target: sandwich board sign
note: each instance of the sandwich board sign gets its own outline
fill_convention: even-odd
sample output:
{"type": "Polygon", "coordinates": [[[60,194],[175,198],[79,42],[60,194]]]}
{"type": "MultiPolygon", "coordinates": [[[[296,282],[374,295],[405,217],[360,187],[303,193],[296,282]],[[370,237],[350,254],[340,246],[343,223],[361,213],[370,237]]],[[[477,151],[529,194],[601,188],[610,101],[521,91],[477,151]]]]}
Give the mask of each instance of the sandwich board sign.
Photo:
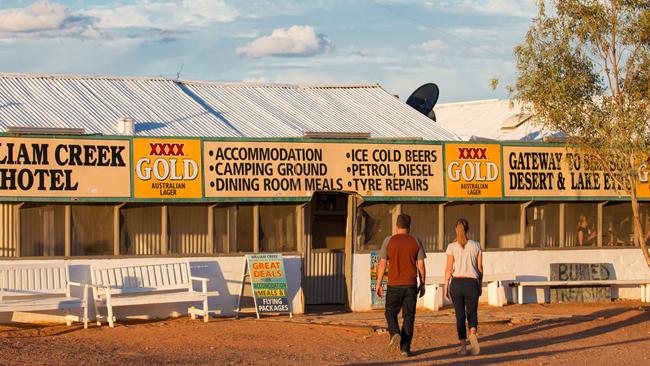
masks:
{"type": "Polygon", "coordinates": [[[246,254],[245,259],[241,287],[238,301],[237,318],[241,311],[241,301],[247,281],[249,281],[253,295],[257,319],[262,314],[266,313],[275,314],[282,314],[287,313],[292,317],[291,307],[287,292],[287,283],[284,265],[284,261],[281,253],[267,253],[263,254],[246,254]]]}

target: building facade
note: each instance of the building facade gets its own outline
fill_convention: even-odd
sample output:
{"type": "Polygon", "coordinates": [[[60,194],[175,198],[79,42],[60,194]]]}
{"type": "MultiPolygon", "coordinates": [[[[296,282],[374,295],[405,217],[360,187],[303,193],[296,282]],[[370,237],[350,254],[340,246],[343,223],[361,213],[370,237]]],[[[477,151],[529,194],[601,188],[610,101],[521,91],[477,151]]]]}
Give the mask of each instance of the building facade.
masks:
{"type": "MultiPolygon", "coordinates": [[[[357,312],[371,309],[371,254],[393,230],[396,215],[407,212],[413,219],[413,233],[421,239],[428,254],[428,275],[443,275],[446,244],[453,240],[453,225],[459,216],[470,220],[470,234],[484,246],[486,273],[514,273],[519,280],[548,278],[550,263],[607,263],[612,278],[637,279],[650,277],[640,252],[634,244],[629,203],[606,172],[582,162],[579,155],[562,145],[522,142],[480,143],[463,141],[375,85],[337,86],[306,86],[213,83],[171,80],[4,74],[0,78],[0,263],[62,261],[70,263],[73,281],[89,282],[89,265],[100,262],[141,263],[161,262],[178,257],[190,259],[193,274],[210,277],[211,307],[221,316],[235,313],[245,253],[284,253],[290,298],[296,314],[313,304],[339,304],[357,312]],[[581,227],[589,234],[579,240],[581,227]]],[[[117,316],[166,316],[180,309],[170,305],[127,310],[117,316]]],[[[650,204],[643,202],[640,207],[643,230],[650,230],[650,204]]],[[[616,297],[639,298],[639,289],[621,288],[614,291],[616,297]]],[[[532,291],[526,294],[526,301],[542,301],[545,294],[532,291]]],[[[650,199],[648,180],[639,191],[642,199],[650,199]]]]}

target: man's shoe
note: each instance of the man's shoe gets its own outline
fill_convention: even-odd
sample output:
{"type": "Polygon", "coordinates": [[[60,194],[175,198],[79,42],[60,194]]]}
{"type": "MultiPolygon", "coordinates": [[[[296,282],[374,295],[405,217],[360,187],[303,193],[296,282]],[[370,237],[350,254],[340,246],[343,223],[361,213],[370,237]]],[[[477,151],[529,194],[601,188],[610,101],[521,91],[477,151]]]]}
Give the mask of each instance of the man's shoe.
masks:
{"type": "Polygon", "coordinates": [[[395,334],[391,336],[388,346],[389,352],[398,353],[400,349],[401,345],[401,337],[399,334],[395,334]]]}
{"type": "Polygon", "coordinates": [[[400,351],[400,354],[405,357],[410,357],[411,355],[411,351],[408,349],[405,348],[400,351]]]}

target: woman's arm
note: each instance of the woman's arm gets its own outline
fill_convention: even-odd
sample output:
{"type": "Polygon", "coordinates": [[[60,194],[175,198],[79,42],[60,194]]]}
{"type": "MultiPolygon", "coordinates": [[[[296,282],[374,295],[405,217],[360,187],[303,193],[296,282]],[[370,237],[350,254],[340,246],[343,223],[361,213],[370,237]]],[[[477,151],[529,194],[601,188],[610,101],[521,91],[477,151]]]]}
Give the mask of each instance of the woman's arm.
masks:
{"type": "Polygon", "coordinates": [[[478,258],[477,263],[479,272],[481,273],[485,272],[483,271],[482,256],[482,252],[480,252],[478,258]]]}
{"type": "Polygon", "coordinates": [[[448,300],[450,299],[449,295],[450,281],[453,271],[454,258],[453,256],[448,254],[447,256],[447,260],[445,272],[445,296],[448,300]]]}
{"type": "Polygon", "coordinates": [[[377,270],[377,277],[376,288],[375,290],[378,297],[381,298],[383,297],[383,289],[382,282],[384,275],[385,270],[387,265],[387,261],[385,259],[381,259],[380,262],[379,266],[377,270]]]}

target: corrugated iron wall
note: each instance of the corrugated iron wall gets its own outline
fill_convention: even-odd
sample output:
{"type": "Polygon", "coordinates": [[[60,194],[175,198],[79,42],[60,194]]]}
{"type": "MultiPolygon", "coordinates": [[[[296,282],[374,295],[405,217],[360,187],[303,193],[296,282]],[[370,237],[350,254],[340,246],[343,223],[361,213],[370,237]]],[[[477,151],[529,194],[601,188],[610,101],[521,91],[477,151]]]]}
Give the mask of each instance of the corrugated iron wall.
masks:
{"type": "Polygon", "coordinates": [[[306,258],[306,272],[304,277],[305,283],[303,287],[305,295],[305,302],[308,305],[321,304],[344,304],[346,291],[345,286],[345,273],[344,269],[345,261],[345,253],[342,251],[322,250],[312,250],[306,258]]]}
{"type": "Polygon", "coordinates": [[[137,255],[160,255],[162,252],[162,211],[161,206],[126,206],[120,209],[121,230],[120,251],[121,254],[137,255]]]}
{"type": "Polygon", "coordinates": [[[16,210],[18,210],[18,205],[10,203],[0,203],[0,256],[9,257],[15,257],[17,254],[18,229],[19,230],[16,220],[16,210]]]}
{"type": "Polygon", "coordinates": [[[25,204],[20,207],[20,256],[63,256],[65,253],[65,205],[25,204]]]}
{"type": "Polygon", "coordinates": [[[169,227],[169,245],[170,253],[177,254],[211,254],[212,250],[210,243],[208,232],[208,206],[203,205],[195,206],[182,205],[182,206],[171,205],[168,207],[169,227]]]}
{"type": "Polygon", "coordinates": [[[114,251],[114,204],[77,204],[71,206],[71,224],[70,228],[71,234],[71,255],[113,255],[114,251]]]}

